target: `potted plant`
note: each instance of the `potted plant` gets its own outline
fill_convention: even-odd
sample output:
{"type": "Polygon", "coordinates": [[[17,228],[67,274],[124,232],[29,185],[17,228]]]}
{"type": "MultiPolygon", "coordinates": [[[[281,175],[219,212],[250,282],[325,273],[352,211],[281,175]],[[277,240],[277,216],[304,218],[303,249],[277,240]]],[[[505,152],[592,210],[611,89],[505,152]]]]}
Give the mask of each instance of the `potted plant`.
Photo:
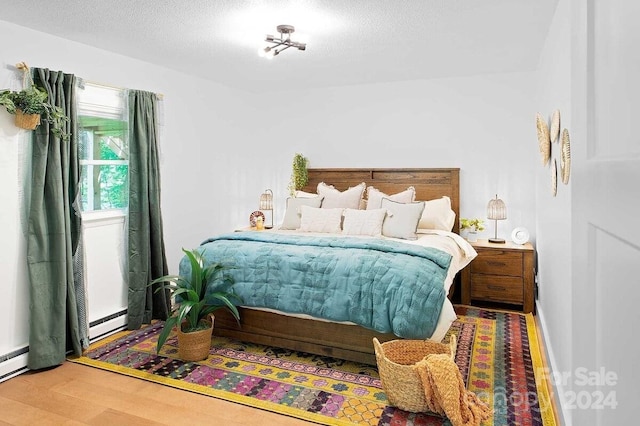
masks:
{"type": "Polygon", "coordinates": [[[477,242],[477,232],[485,230],[484,222],[482,219],[476,218],[469,219],[461,218],[460,223],[461,230],[468,230],[467,235],[467,240],[470,242],[477,242]]]}
{"type": "Polygon", "coordinates": [[[198,361],[206,358],[209,353],[214,320],[213,312],[221,308],[227,308],[238,322],[241,316],[234,302],[241,303],[240,297],[234,293],[231,287],[234,283],[233,277],[225,272],[228,266],[215,262],[205,266],[204,252],[196,250],[183,250],[189,262],[191,269],[189,276],[167,275],[153,280],[149,285],[164,283],[156,291],[169,290],[175,303],[171,316],[167,319],[158,339],[157,346],[158,353],[165,343],[172,329],[176,326],[178,338],[178,350],[180,358],[186,361],[198,361]]]}
{"type": "Polygon", "coordinates": [[[68,139],[70,135],[65,131],[65,123],[69,121],[62,108],[49,103],[47,91],[35,85],[31,76],[29,68],[26,63],[22,62],[15,66],[24,73],[23,85],[25,88],[19,91],[13,91],[6,89],[0,90],[0,104],[6,108],[7,112],[16,116],[15,121],[17,127],[29,130],[33,130],[41,123],[41,116],[44,116],[46,121],[52,126],[51,130],[54,135],[64,139],[68,139]]]}
{"type": "Polygon", "coordinates": [[[68,119],[61,108],[53,105],[48,102],[48,95],[46,91],[32,84],[31,86],[20,91],[16,91],[4,90],[0,91],[0,105],[4,106],[8,113],[16,115],[15,122],[16,126],[28,130],[33,130],[40,124],[41,116],[44,116],[45,120],[51,124],[52,128],[52,133],[57,136],[65,139],[69,136],[65,131],[64,126],[68,119]]]}
{"type": "Polygon", "coordinates": [[[308,182],[308,173],[307,169],[308,163],[308,159],[301,154],[297,153],[294,156],[292,164],[292,171],[291,178],[289,186],[289,190],[292,197],[296,195],[295,194],[296,190],[302,190],[308,182]]]}

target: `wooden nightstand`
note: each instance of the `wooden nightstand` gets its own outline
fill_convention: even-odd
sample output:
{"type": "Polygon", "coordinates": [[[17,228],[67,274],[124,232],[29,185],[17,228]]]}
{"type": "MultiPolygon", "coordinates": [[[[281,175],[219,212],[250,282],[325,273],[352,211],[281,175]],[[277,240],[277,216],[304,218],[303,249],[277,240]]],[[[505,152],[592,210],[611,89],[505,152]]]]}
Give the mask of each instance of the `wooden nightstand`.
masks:
{"type": "Polygon", "coordinates": [[[461,300],[462,304],[471,305],[473,300],[516,305],[520,305],[525,313],[534,312],[534,260],[535,250],[530,243],[519,245],[508,241],[503,244],[490,243],[486,240],[479,240],[471,244],[479,255],[462,272],[461,277],[462,289],[461,300]]]}

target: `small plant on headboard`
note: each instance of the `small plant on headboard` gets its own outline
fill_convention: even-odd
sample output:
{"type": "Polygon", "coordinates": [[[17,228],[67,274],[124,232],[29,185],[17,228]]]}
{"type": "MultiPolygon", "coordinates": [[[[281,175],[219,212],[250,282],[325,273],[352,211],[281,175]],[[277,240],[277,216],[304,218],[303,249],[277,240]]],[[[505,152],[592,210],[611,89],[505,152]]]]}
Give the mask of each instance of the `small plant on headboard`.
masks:
{"type": "Polygon", "coordinates": [[[308,163],[308,159],[301,154],[296,153],[293,158],[291,179],[289,185],[289,191],[291,196],[295,196],[295,191],[300,190],[304,188],[308,182],[308,173],[307,169],[308,163]]]}

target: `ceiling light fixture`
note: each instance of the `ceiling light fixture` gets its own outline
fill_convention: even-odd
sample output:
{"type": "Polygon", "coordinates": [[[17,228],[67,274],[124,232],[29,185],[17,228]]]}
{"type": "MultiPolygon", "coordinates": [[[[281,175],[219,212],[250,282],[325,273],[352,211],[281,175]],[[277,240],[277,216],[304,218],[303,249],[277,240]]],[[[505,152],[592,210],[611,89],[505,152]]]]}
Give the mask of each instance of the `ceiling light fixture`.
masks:
{"type": "Polygon", "coordinates": [[[295,47],[299,50],[306,50],[306,44],[304,43],[296,42],[291,40],[291,35],[295,30],[294,26],[290,25],[278,25],[277,30],[280,34],[279,38],[269,35],[266,36],[265,41],[272,44],[272,45],[259,50],[259,55],[268,58],[272,58],[281,52],[291,47],[295,47]]]}

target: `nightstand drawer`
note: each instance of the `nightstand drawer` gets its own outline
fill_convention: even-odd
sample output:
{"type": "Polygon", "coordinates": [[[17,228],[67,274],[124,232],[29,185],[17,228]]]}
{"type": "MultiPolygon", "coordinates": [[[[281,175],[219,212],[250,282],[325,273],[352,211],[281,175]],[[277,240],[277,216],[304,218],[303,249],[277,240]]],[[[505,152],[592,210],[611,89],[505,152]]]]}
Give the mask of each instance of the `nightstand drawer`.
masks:
{"type": "Polygon", "coordinates": [[[511,276],[521,277],[523,273],[522,260],[522,253],[511,251],[491,250],[489,251],[483,251],[482,254],[472,261],[470,266],[472,274],[487,274],[511,276]]]}
{"type": "Polygon", "coordinates": [[[519,304],[523,304],[523,282],[522,278],[498,275],[487,275],[471,274],[471,298],[490,301],[519,304]]]}

